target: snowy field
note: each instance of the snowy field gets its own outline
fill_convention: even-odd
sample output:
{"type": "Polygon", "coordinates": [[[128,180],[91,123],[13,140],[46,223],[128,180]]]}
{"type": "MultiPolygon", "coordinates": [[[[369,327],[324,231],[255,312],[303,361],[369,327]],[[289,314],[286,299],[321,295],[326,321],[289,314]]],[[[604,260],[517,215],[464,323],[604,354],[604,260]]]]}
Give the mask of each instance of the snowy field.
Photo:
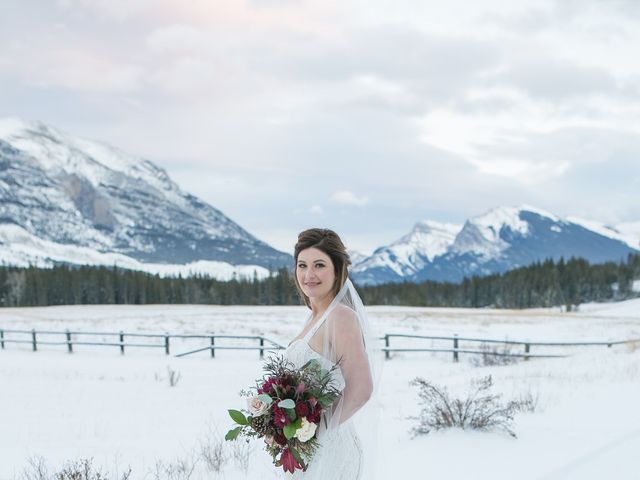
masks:
{"type": "MultiPolygon", "coordinates": [[[[535,359],[504,366],[475,366],[468,355],[461,354],[459,363],[453,363],[451,353],[396,353],[385,363],[382,381],[383,418],[380,427],[380,452],[376,461],[379,478],[511,480],[640,479],[640,467],[636,461],[640,446],[640,342],[632,345],[585,347],[577,349],[532,347],[531,353],[572,353],[568,358],[535,359]],[[505,434],[454,430],[435,432],[412,439],[409,432],[419,412],[417,390],[408,383],[418,375],[461,395],[468,390],[469,380],[492,374],[495,391],[503,394],[505,400],[531,394],[539,399],[534,413],[518,413],[514,427],[517,440],[505,434]]],[[[245,406],[238,393],[263,373],[257,351],[217,351],[213,360],[207,352],[177,359],[173,354],[206,345],[206,340],[172,341],[170,357],[161,349],[130,348],[123,357],[117,347],[75,347],[72,355],[62,346],[42,346],[34,353],[29,345],[7,344],[0,354],[0,480],[20,480],[29,458],[44,456],[51,470],[58,469],[65,461],[90,457],[114,478],[131,466],[133,479],[154,479],[159,467],[198,460],[191,478],[262,479],[286,478],[273,467],[257,442],[248,452],[223,442],[227,460],[219,473],[207,471],[199,453],[203,446],[214,446],[232,425],[226,410],[245,406]],[[169,385],[169,369],[181,374],[176,386],[169,385]]],[[[536,341],[610,341],[640,338],[640,299],[614,304],[582,304],[579,312],[563,313],[557,309],[509,310],[372,307],[367,310],[379,333],[405,333],[536,341]]],[[[307,312],[304,307],[88,306],[0,309],[0,329],[18,329],[174,333],[263,334],[285,346],[301,329],[307,312]]],[[[391,346],[451,348],[451,341],[422,341],[393,339],[391,346]]],[[[460,347],[474,347],[461,341],[460,347]]]]}

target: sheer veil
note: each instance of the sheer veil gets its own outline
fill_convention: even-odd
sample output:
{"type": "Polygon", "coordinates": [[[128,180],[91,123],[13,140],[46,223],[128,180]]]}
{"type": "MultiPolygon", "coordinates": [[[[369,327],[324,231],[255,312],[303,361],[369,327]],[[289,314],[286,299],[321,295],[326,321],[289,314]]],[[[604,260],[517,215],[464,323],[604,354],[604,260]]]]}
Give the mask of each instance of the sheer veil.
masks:
{"type": "Polygon", "coordinates": [[[359,478],[368,480],[375,478],[375,470],[378,446],[378,428],[381,412],[379,385],[382,371],[383,359],[380,342],[365,312],[364,305],[351,280],[348,277],[345,283],[322,316],[315,324],[308,345],[334,364],[338,363],[344,382],[343,394],[333,405],[331,411],[321,422],[320,438],[326,434],[328,438],[337,435],[351,423],[355,426],[363,452],[362,474],[359,478]]]}

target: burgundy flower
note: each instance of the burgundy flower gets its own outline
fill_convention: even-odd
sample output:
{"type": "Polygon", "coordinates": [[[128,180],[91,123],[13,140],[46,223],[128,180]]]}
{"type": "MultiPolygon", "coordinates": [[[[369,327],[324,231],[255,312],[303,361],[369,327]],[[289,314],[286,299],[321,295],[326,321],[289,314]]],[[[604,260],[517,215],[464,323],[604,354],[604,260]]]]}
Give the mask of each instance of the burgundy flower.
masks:
{"type": "Polygon", "coordinates": [[[288,386],[292,385],[293,381],[293,379],[291,375],[283,375],[281,378],[280,385],[284,388],[288,387],[288,386]]]}
{"type": "Polygon", "coordinates": [[[309,422],[318,423],[320,422],[321,413],[322,409],[320,404],[316,402],[315,406],[311,412],[307,415],[307,419],[309,422]]]}
{"type": "Polygon", "coordinates": [[[302,467],[295,458],[293,454],[289,448],[283,450],[280,460],[282,464],[285,471],[286,472],[294,473],[295,469],[302,469],[302,467]]]}
{"type": "Polygon", "coordinates": [[[295,409],[297,415],[301,417],[306,417],[309,413],[309,408],[306,402],[301,401],[296,404],[295,409]]]}
{"type": "Polygon", "coordinates": [[[275,426],[281,428],[289,424],[290,421],[285,410],[281,408],[274,404],[273,410],[274,418],[274,422],[275,426]]]}
{"type": "Polygon", "coordinates": [[[276,384],[277,380],[277,379],[273,377],[269,377],[266,382],[263,383],[262,388],[258,388],[258,394],[267,393],[271,393],[273,384],[276,384]]]}
{"type": "Polygon", "coordinates": [[[275,442],[282,446],[286,445],[287,444],[287,440],[282,431],[276,431],[273,436],[275,442]]]}
{"type": "Polygon", "coordinates": [[[305,390],[305,386],[304,382],[302,382],[297,386],[296,390],[296,394],[301,395],[305,390]]]}

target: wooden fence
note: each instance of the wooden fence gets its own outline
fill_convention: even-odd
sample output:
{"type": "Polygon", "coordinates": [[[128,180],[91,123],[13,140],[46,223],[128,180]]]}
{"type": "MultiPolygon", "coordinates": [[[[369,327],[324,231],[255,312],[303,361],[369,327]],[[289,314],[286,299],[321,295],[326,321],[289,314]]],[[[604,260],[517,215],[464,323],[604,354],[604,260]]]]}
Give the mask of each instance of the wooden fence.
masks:
{"type": "Polygon", "coordinates": [[[68,353],[73,353],[73,347],[78,345],[118,347],[121,354],[125,354],[125,348],[137,347],[142,348],[163,348],[166,355],[170,355],[171,339],[203,339],[207,340],[208,345],[199,349],[174,355],[178,357],[209,350],[211,357],[215,357],[215,351],[224,349],[241,350],[259,350],[259,354],[262,359],[265,350],[280,349],[285,348],[276,342],[261,335],[231,335],[208,333],[210,334],[173,334],[167,333],[111,332],[63,331],[37,330],[0,329],[0,349],[4,349],[6,343],[31,344],[32,350],[37,351],[39,345],[66,345],[68,353]],[[230,346],[216,345],[215,340],[221,338],[248,339],[254,339],[258,341],[258,346],[250,346],[234,345],[230,346]],[[115,341],[81,341],[72,339],[74,335],[88,336],[115,337],[115,341]],[[143,338],[160,339],[159,343],[137,343],[133,341],[125,342],[125,338],[143,338]],[[9,339],[5,334],[20,335],[27,335],[28,338],[9,339]],[[61,340],[42,340],[43,336],[63,337],[61,340]],[[272,347],[265,346],[265,342],[272,345],[272,347]]]}
{"type": "Polygon", "coordinates": [[[590,346],[607,346],[609,349],[612,345],[627,344],[640,342],[640,339],[635,339],[615,341],[597,342],[541,342],[487,339],[481,338],[460,337],[456,334],[453,336],[430,336],[406,334],[385,334],[382,338],[386,345],[382,349],[385,353],[385,358],[390,359],[390,352],[446,352],[453,353],[453,359],[456,363],[459,359],[459,353],[490,355],[516,357],[524,357],[524,361],[530,358],[561,358],[568,355],[535,354],[531,353],[531,346],[551,346],[556,347],[563,346],[567,347],[590,346]],[[453,341],[452,348],[447,349],[423,348],[390,348],[390,341],[393,337],[398,338],[425,339],[436,340],[453,341]],[[484,349],[475,350],[458,348],[461,341],[470,342],[477,342],[483,345],[491,344],[516,345],[524,346],[524,350],[522,353],[510,352],[500,352],[484,349]]]}
{"type": "MultiPolygon", "coordinates": [[[[62,331],[40,330],[0,329],[0,348],[5,350],[5,344],[30,344],[33,351],[37,351],[39,346],[66,346],[68,352],[73,353],[74,346],[96,346],[117,347],[123,355],[126,348],[162,348],[166,355],[170,355],[172,339],[200,339],[205,340],[206,345],[173,355],[177,358],[207,351],[213,359],[217,350],[258,350],[260,358],[264,357],[264,352],[281,350],[286,348],[277,342],[262,335],[232,335],[208,333],[204,334],[173,334],[167,333],[111,332],[62,331]],[[240,339],[257,341],[257,345],[224,345],[216,344],[216,339],[240,339]],[[73,336],[89,336],[114,337],[114,341],[79,341],[73,336]],[[139,343],[138,338],[158,339],[158,343],[139,343]],[[7,334],[14,336],[19,338],[9,338],[7,334]]],[[[459,361],[459,354],[507,356],[512,357],[523,357],[525,361],[531,358],[557,358],[566,357],[566,354],[535,354],[530,352],[533,346],[573,347],[584,346],[605,346],[610,347],[621,344],[640,343],[640,339],[597,342],[539,342],[460,337],[456,334],[452,336],[433,336],[391,333],[378,338],[385,344],[379,349],[385,353],[385,359],[391,359],[392,352],[441,352],[452,353],[454,362],[459,361]],[[452,342],[452,348],[398,347],[391,347],[392,338],[404,338],[414,340],[434,340],[452,342]],[[484,348],[476,349],[460,348],[460,342],[480,343],[481,347],[489,344],[518,345],[524,347],[522,352],[501,352],[484,348]]]]}

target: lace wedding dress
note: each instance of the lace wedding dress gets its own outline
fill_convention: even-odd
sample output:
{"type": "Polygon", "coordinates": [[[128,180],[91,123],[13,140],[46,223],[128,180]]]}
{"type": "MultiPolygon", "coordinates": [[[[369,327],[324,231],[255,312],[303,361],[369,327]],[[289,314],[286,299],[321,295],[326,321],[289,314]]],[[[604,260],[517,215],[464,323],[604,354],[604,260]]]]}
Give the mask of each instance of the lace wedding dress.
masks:
{"type": "MultiPolygon", "coordinates": [[[[360,439],[352,422],[348,420],[336,428],[320,433],[319,440],[320,444],[306,472],[297,470],[294,474],[287,474],[286,478],[291,479],[318,480],[361,480],[363,455],[360,439]]],[[[333,362],[321,355],[311,348],[308,342],[326,320],[326,316],[318,321],[304,337],[294,340],[284,352],[284,356],[298,368],[302,367],[306,362],[313,358],[318,360],[323,368],[328,370],[333,366],[333,362]]],[[[339,369],[335,369],[333,380],[340,390],[344,389],[345,381],[339,369]]]]}

